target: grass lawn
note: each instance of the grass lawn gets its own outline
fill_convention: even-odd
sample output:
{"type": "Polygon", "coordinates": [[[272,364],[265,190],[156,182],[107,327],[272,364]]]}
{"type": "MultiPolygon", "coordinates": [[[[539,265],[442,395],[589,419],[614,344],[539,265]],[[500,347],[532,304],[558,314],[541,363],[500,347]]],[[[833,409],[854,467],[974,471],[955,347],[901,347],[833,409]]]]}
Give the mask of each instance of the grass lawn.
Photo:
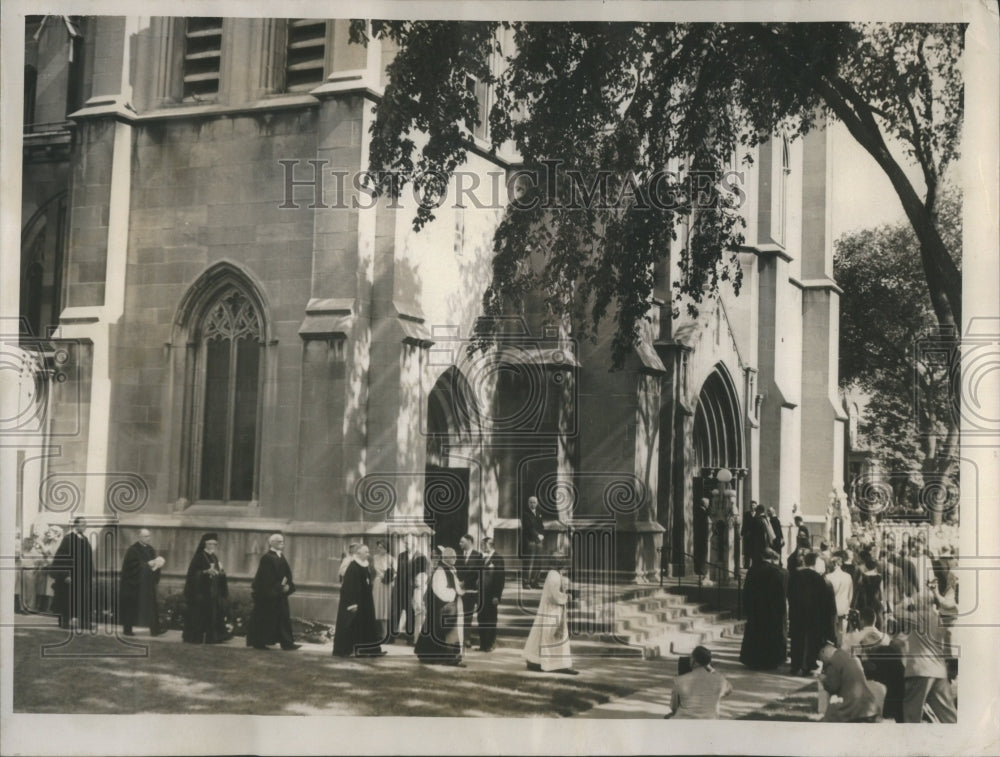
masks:
{"type": "MultiPolygon", "coordinates": [[[[58,629],[24,628],[15,631],[14,712],[99,714],[114,713],[307,714],[349,715],[547,717],[572,715],[636,690],[641,683],[627,674],[611,683],[578,676],[544,675],[523,670],[512,651],[471,657],[467,669],[421,665],[409,650],[375,660],[345,660],[302,650],[290,654],[276,649],[261,653],[239,645],[242,639],[221,646],[197,646],[158,640],[148,643],[148,656],[110,656],[123,649],[113,638],[84,636],[74,640],[73,653],[93,656],[74,657],[42,656],[42,645],[57,644],[67,635],[58,629]]],[[[146,642],[140,631],[136,641],[146,642]]]]}
{"type": "Polygon", "coordinates": [[[746,720],[780,722],[805,721],[819,721],[820,717],[817,711],[817,699],[816,688],[813,684],[776,701],[769,702],[760,709],[750,715],[744,716],[738,719],[746,720]]]}

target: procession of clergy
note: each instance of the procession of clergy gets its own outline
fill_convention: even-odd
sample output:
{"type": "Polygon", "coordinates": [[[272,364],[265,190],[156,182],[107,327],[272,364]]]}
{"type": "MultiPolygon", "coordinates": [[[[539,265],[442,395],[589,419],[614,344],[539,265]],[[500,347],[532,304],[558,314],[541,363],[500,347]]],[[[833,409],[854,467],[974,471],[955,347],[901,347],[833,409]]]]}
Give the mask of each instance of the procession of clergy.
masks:
{"type": "MultiPolygon", "coordinates": [[[[339,570],[341,585],[333,644],[334,656],[377,657],[386,654],[381,645],[402,639],[413,645],[421,663],[463,666],[464,649],[471,645],[470,631],[475,620],[481,652],[491,652],[496,645],[498,609],[504,589],[505,565],[490,537],[481,540],[482,552],[475,549],[472,535],[460,538],[461,557],[451,547],[435,547],[429,560],[416,549],[413,534],[404,537],[405,548],[394,561],[382,541],[376,541],[374,556],[364,543],[351,544],[339,570]]],[[[268,550],[261,558],[251,586],[253,608],[247,624],[246,645],[263,651],[276,644],[288,652],[301,648],[293,636],[289,599],[296,589],[281,533],[274,533],[268,538],[268,550]]],[[[226,624],[227,576],[217,554],[218,533],[204,533],[189,565],[184,585],[183,642],[215,644],[232,639],[232,628],[226,624]]],[[[550,559],[538,611],[523,653],[529,670],[577,674],[571,667],[567,611],[569,596],[568,561],[560,554],[550,559]]],[[[95,571],[91,544],[85,533],[86,520],[79,516],[57,550],[48,571],[55,576],[54,610],[62,627],[92,627],[95,571]]],[[[121,570],[119,619],[125,635],[134,635],[133,626],[148,627],[152,635],[163,633],[158,624],[157,588],[164,561],[151,545],[151,531],[141,528],[138,540],[126,550],[121,570]]],[[[540,569],[537,550],[527,550],[532,554],[524,586],[539,589],[540,569]]],[[[529,538],[542,531],[536,501],[527,514],[529,538]]]]}

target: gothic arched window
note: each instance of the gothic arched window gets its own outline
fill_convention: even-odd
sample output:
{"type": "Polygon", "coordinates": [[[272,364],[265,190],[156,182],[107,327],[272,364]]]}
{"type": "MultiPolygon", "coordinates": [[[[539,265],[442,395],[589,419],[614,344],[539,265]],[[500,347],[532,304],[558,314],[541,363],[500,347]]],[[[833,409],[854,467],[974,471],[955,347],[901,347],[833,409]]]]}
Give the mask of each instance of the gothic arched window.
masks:
{"type": "Polygon", "coordinates": [[[790,148],[788,138],[783,136],[781,142],[781,165],[778,184],[778,212],[776,216],[776,232],[774,237],[776,241],[782,244],[786,244],[788,205],[788,177],[791,171],[790,148]]]}
{"type": "Polygon", "coordinates": [[[258,442],[259,391],[263,334],[261,317],[254,305],[241,289],[231,284],[220,290],[205,311],[199,333],[199,379],[203,381],[200,406],[195,417],[201,421],[196,467],[198,500],[206,501],[237,502],[255,500],[255,477],[258,442]]]}

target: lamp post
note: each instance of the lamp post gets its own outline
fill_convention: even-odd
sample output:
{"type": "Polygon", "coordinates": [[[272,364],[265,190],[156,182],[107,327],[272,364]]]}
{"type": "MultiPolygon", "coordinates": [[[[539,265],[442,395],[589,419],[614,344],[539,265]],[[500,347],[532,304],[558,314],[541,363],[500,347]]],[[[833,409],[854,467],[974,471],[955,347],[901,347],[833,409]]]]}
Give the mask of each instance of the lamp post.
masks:
{"type": "Polygon", "coordinates": [[[827,514],[828,526],[827,540],[829,544],[834,545],[839,549],[842,549],[844,545],[844,532],[842,515],[841,510],[841,500],[837,490],[834,486],[829,495],[829,502],[827,514]]]}

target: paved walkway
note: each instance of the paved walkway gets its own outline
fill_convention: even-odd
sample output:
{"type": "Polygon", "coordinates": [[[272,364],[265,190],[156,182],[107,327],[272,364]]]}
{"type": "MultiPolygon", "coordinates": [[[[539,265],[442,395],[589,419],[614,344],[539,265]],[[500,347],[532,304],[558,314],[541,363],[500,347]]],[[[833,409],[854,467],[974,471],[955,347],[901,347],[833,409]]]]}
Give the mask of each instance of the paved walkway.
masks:
{"type": "MultiPolygon", "coordinates": [[[[770,704],[800,692],[812,693],[817,690],[814,680],[773,673],[748,670],[738,661],[741,639],[732,637],[711,642],[714,666],[729,679],[734,689],[733,693],[722,701],[720,712],[723,719],[749,718],[770,704]]],[[[662,718],[669,713],[673,678],[676,673],[677,659],[668,657],[663,661],[672,669],[670,679],[662,681],[655,686],[639,689],[629,696],[617,698],[581,713],[577,717],[598,718],[662,718]]]]}
{"type": "MultiPolygon", "coordinates": [[[[381,661],[361,663],[358,674],[375,673],[366,667],[373,664],[378,667],[378,675],[371,684],[381,686],[428,676],[450,678],[455,675],[479,686],[482,698],[473,714],[487,715],[505,712],[502,698],[522,687],[575,688],[588,695],[562,713],[574,717],[616,719],[662,718],[668,712],[673,680],[677,669],[676,657],[649,660],[622,658],[575,656],[574,665],[580,672],[579,676],[533,673],[526,670],[519,647],[499,647],[491,654],[472,649],[466,652],[467,668],[461,670],[418,665],[411,646],[398,643],[384,646],[387,654],[381,661]],[[490,672],[516,688],[494,692],[497,699],[491,706],[490,672]],[[631,692],[622,697],[613,692],[631,692]]],[[[749,718],[789,696],[815,698],[816,684],[811,680],[770,673],[747,671],[738,661],[740,638],[734,637],[713,642],[711,646],[719,669],[734,685],[734,693],[722,703],[722,717],[728,719],[749,718]]],[[[312,658],[324,668],[331,663],[331,644],[304,644],[294,656],[276,651],[261,653],[246,649],[244,637],[236,637],[218,648],[230,649],[239,656],[239,648],[254,656],[254,663],[268,660],[304,670],[314,666],[300,664],[312,658]]],[[[164,658],[155,651],[166,646],[182,647],[180,631],[171,631],[152,639],[143,628],[129,641],[149,647],[150,656],[164,658]]],[[[29,625],[47,629],[44,633],[51,636],[55,619],[35,616],[16,616],[18,631],[28,631],[29,625]]],[[[354,668],[354,660],[337,661],[339,667],[354,668]]],[[[184,646],[184,650],[196,654],[208,648],[184,646]]],[[[789,719],[809,720],[808,714],[800,713],[789,719]]],[[[220,662],[232,656],[212,657],[220,662]]],[[[72,659],[57,664],[72,666],[72,659]]],[[[113,637],[107,637],[108,644],[114,644],[113,637]]]]}

